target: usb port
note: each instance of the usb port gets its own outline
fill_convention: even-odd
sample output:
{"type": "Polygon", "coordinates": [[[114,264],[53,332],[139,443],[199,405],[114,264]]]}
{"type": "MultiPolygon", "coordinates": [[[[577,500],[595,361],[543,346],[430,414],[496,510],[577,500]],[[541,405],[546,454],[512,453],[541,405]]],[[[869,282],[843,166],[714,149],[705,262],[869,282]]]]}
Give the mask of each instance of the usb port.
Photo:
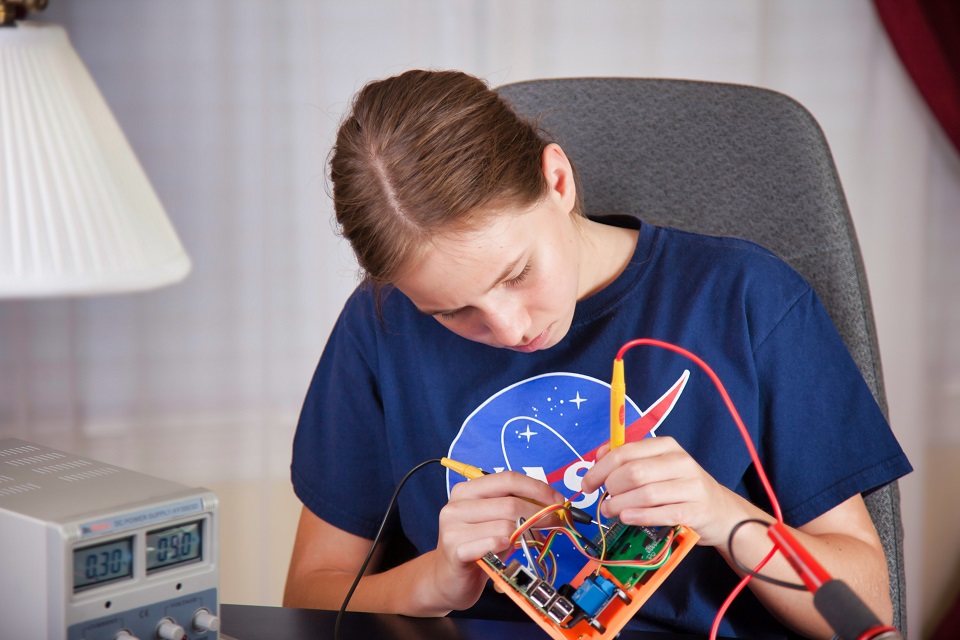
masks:
{"type": "Polygon", "coordinates": [[[547,582],[542,581],[532,589],[527,592],[530,599],[541,607],[545,608],[550,601],[556,594],[556,590],[547,582]]]}
{"type": "Polygon", "coordinates": [[[574,610],[574,605],[566,598],[560,595],[550,606],[547,612],[548,616],[558,624],[562,624],[570,617],[574,610]]]}

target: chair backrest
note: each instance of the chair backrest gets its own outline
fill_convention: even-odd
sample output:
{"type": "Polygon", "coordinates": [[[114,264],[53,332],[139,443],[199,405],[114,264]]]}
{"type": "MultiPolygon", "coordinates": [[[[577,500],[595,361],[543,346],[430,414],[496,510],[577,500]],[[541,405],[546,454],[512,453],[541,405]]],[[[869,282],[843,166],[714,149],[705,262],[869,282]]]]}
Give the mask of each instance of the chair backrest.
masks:
{"type": "MultiPolygon", "coordinates": [[[[764,89],[738,85],[677,80],[624,78],[574,78],[520,82],[497,89],[521,115],[535,118],[572,159],[580,176],[587,213],[630,213],[652,223],[714,235],[739,237],[755,242],[778,254],[807,279],[821,298],[885,415],[887,408],[870,298],[855,232],[829,148],[819,126],[807,110],[787,96],[764,89]]],[[[898,484],[894,482],[865,496],[867,507],[879,532],[887,558],[896,627],[905,630],[906,616],[902,529],[898,484]]]]}

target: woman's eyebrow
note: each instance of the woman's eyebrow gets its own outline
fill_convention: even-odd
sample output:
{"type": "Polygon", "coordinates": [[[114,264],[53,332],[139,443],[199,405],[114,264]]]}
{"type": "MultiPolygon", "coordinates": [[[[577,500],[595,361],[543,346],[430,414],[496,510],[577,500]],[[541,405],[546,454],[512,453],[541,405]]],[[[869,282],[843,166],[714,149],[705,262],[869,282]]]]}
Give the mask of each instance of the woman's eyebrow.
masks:
{"type": "MultiPolygon", "coordinates": [[[[501,273],[485,291],[488,292],[498,285],[501,282],[508,278],[522,260],[524,256],[520,256],[507,265],[505,269],[501,273]]],[[[425,315],[432,316],[440,314],[452,314],[460,311],[465,307],[460,307],[456,309],[445,310],[443,309],[439,310],[421,309],[418,306],[418,310],[425,315]]]]}

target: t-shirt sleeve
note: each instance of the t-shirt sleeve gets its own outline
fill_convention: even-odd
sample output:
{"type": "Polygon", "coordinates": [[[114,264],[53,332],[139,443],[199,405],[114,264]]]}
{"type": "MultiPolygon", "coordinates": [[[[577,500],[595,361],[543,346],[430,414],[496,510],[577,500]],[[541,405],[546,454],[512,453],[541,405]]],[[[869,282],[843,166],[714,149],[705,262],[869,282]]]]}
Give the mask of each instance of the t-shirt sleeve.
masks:
{"type": "Polygon", "coordinates": [[[787,523],[797,527],[806,523],[855,495],[884,485],[911,471],[911,466],[829,316],[813,290],[808,288],[754,350],[760,388],[761,442],[759,446],[764,465],[773,485],[787,523]]]}
{"type": "Polygon", "coordinates": [[[390,485],[389,456],[384,437],[384,419],[381,397],[378,390],[375,329],[377,318],[371,304],[357,291],[345,305],[325,347],[308,390],[294,437],[291,476],[294,491],[306,507],[318,517],[342,530],[370,539],[374,536],[393,489],[390,485]]]}

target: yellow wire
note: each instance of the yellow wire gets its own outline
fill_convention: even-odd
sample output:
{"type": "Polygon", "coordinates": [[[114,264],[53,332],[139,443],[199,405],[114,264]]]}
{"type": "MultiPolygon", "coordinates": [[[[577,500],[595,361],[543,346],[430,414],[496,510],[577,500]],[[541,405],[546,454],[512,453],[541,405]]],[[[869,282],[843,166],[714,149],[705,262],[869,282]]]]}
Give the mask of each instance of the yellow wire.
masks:
{"type": "MultiPolygon", "coordinates": [[[[606,554],[607,548],[606,532],[602,524],[601,517],[601,509],[603,501],[609,496],[609,491],[604,491],[604,492],[597,501],[597,521],[601,539],[601,551],[598,560],[602,565],[606,554]]],[[[597,573],[598,575],[600,566],[598,564],[597,573]]]]}

